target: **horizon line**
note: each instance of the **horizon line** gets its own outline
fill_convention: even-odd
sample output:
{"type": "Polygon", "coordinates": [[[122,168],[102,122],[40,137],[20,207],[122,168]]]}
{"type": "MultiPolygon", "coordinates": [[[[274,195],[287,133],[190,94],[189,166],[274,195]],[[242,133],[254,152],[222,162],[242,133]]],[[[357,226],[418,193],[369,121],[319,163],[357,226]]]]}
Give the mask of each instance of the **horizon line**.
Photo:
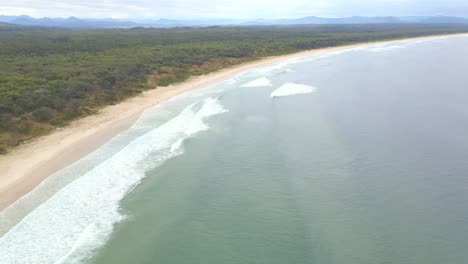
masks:
{"type": "Polygon", "coordinates": [[[13,17],[27,17],[35,19],[43,19],[47,18],[52,19],[67,19],[74,18],[82,20],[93,20],[91,19],[100,20],[106,19],[115,20],[178,20],[182,21],[195,20],[236,20],[240,21],[245,20],[282,20],[291,19],[312,18],[310,17],[319,18],[329,19],[352,18],[396,18],[425,17],[444,17],[461,18],[468,19],[468,16],[444,15],[393,15],[371,16],[360,15],[344,16],[318,16],[314,15],[293,17],[271,18],[260,17],[250,18],[218,18],[214,17],[198,18],[183,18],[153,17],[145,17],[141,18],[133,17],[124,18],[102,17],[83,17],[72,15],[74,16],[59,16],[55,17],[49,16],[36,16],[23,14],[21,15],[16,15],[0,14],[0,16],[13,17]]]}

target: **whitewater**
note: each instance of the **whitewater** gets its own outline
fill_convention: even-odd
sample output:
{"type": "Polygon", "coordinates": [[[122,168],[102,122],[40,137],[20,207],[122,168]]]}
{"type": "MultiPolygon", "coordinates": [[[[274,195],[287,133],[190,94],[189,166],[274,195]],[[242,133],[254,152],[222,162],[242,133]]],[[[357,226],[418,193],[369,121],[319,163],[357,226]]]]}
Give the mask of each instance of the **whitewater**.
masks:
{"type": "Polygon", "coordinates": [[[195,103],[187,107],[176,117],[157,128],[136,139],[115,155],[62,189],[46,202],[27,215],[23,220],[0,239],[0,249],[1,263],[80,263],[92,256],[92,252],[105,243],[112,231],[114,224],[126,218],[119,210],[119,201],[145,178],[145,172],[182,153],[182,144],[185,139],[209,128],[205,120],[209,117],[227,112],[217,98],[208,98],[200,102],[195,103]]]}
{"type": "Polygon", "coordinates": [[[251,70],[211,87],[186,94],[145,112],[128,134],[103,151],[105,158],[90,156],[94,163],[34,210],[0,238],[0,263],[105,263],[194,263],[246,263],[259,256],[258,263],[323,263],[327,262],[356,264],[387,262],[402,263],[410,258],[419,263],[463,263],[467,241],[463,236],[466,216],[466,193],[457,187],[465,185],[462,176],[466,169],[462,154],[466,152],[462,126],[465,122],[450,122],[450,117],[464,118],[457,110],[466,108],[463,71],[467,61],[456,51],[467,47],[466,43],[441,38],[430,41],[403,41],[396,44],[377,44],[321,53],[251,70]],[[441,243],[433,237],[446,239],[456,237],[457,243],[441,243]],[[429,55],[441,53],[439,64],[434,64],[429,55]],[[411,80],[403,78],[409,71],[415,75],[411,80]],[[441,98],[449,101],[450,108],[440,103],[441,98]],[[435,254],[427,254],[426,246],[432,248],[435,254]],[[422,209],[431,206],[437,214],[422,209]],[[410,111],[416,104],[422,111],[410,111]],[[400,144],[411,138],[414,144],[400,144]],[[451,226],[445,221],[453,215],[451,226]],[[415,221],[402,221],[407,216],[415,221]],[[454,134],[443,136],[445,130],[454,134]],[[412,208],[405,208],[409,200],[412,208]],[[421,74],[433,70],[433,74],[421,74]]]}

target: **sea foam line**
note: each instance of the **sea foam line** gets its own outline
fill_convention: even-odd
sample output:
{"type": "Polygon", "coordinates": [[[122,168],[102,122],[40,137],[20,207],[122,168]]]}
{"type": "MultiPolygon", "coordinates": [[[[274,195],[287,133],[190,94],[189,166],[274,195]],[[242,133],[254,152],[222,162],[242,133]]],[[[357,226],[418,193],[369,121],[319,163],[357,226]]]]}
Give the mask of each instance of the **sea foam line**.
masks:
{"type": "Polygon", "coordinates": [[[181,149],[183,140],[209,128],[204,121],[208,117],[226,112],[224,108],[216,98],[208,98],[201,102],[193,104],[184,109],[180,114],[166,123],[136,139],[115,155],[65,187],[29,214],[23,220],[0,239],[0,255],[2,264],[16,263],[81,263],[91,257],[95,251],[107,241],[113,229],[114,224],[126,218],[119,210],[119,201],[145,178],[145,172],[182,153],[181,149]]]}
{"type": "Polygon", "coordinates": [[[401,45],[385,45],[377,46],[378,45],[371,47],[368,50],[372,52],[382,52],[396,50],[407,48],[405,46],[401,45]]]}
{"type": "Polygon", "coordinates": [[[241,85],[241,87],[249,87],[247,88],[254,87],[263,87],[272,86],[272,84],[271,80],[265,77],[262,77],[255,80],[249,82],[245,84],[241,85]]]}

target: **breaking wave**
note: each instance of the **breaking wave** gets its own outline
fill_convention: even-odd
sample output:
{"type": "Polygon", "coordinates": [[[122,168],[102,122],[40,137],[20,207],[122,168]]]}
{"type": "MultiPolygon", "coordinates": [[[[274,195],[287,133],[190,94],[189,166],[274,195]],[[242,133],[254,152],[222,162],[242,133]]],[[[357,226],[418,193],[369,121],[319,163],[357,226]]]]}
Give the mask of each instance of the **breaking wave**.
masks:
{"type": "Polygon", "coordinates": [[[377,46],[371,47],[370,46],[368,50],[372,52],[382,52],[396,50],[407,48],[405,46],[401,45],[383,45],[381,46],[377,46]]]}
{"type": "Polygon", "coordinates": [[[261,87],[272,86],[272,85],[271,81],[267,78],[265,77],[263,77],[249,82],[245,84],[241,85],[241,87],[261,87]]]}
{"type": "Polygon", "coordinates": [[[302,84],[288,83],[282,86],[273,92],[271,93],[270,97],[275,98],[275,97],[292,96],[290,95],[304,94],[311,93],[317,90],[317,88],[312,86],[302,84]]]}
{"type": "Polygon", "coordinates": [[[119,210],[119,204],[126,194],[138,185],[145,176],[145,172],[160,165],[169,159],[183,153],[182,145],[184,140],[202,131],[209,129],[208,125],[203,121],[207,118],[227,111],[216,98],[208,98],[202,101],[186,107],[179,115],[157,128],[134,140],[118,153],[65,187],[29,214],[23,220],[0,239],[0,253],[2,264],[15,263],[81,263],[91,257],[99,247],[106,243],[116,223],[126,218],[119,210]]]}

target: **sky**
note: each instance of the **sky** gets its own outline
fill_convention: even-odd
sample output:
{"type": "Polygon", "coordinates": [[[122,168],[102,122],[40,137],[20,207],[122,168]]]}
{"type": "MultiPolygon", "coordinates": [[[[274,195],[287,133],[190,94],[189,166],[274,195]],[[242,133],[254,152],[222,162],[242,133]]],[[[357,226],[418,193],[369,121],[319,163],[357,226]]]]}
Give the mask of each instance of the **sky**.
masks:
{"type": "Polygon", "coordinates": [[[243,19],[266,18],[294,18],[308,16],[337,17],[358,16],[429,16],[440,15],[468,17],[468,0],[0,0],[0,15],[27,15],[35,17],[68,17],[73,16],[83,18],[116,18],[129,19],[152,18],[187,19],[214,18],[232,18],[243,19]]]}

